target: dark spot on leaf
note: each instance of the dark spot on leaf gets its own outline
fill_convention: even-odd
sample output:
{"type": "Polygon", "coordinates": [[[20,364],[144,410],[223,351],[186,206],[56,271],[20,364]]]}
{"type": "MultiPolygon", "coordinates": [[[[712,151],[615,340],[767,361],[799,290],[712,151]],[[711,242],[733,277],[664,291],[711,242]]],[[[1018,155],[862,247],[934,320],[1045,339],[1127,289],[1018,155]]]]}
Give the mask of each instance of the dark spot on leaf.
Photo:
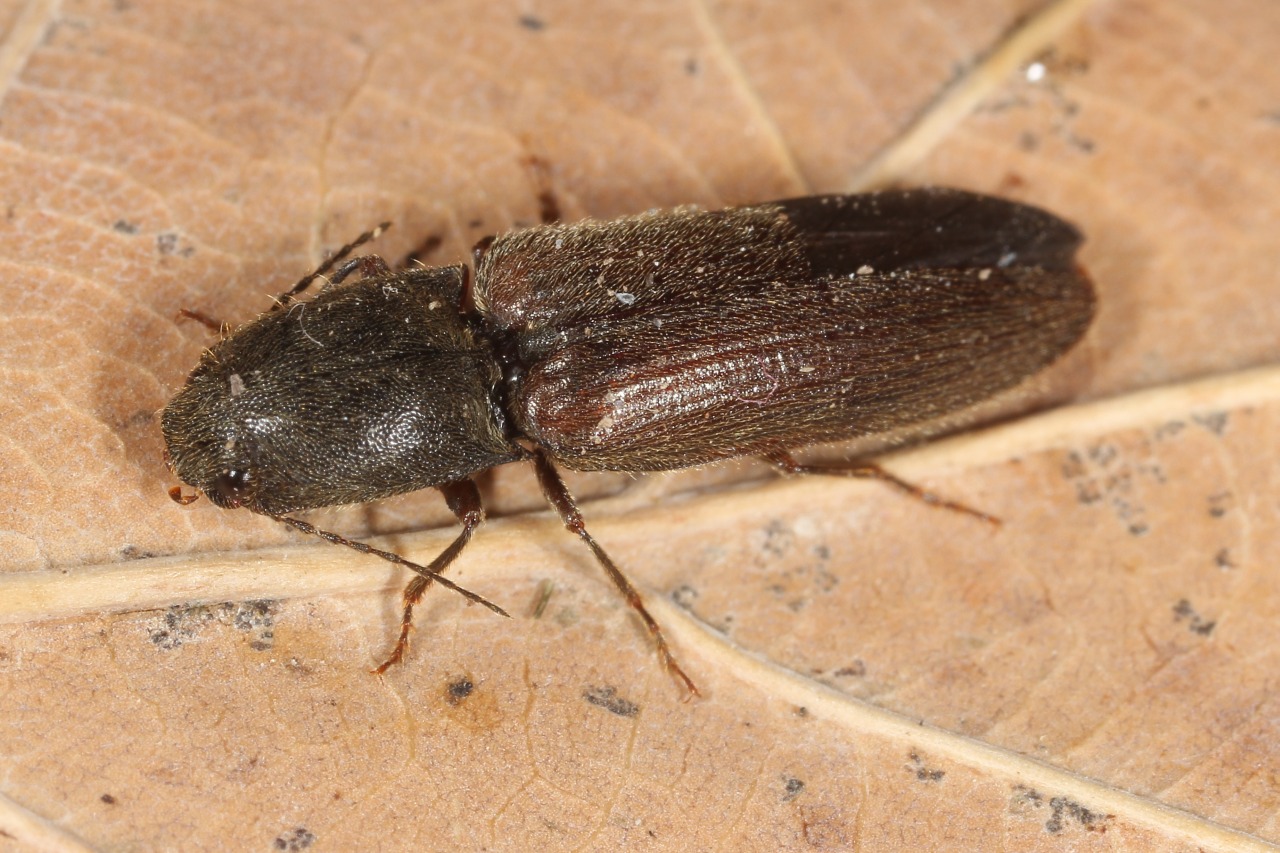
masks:
{"type": "Polygon", "coordinates": [[[176,233],[170,232],[162,232],[156,236],[156,244],[158,252],[162,255],[170,255],[177,251],[179,237],[176,233]]]}
{"type": "Polygon", "coordinates": [[[274,647],[274,618],[278,609],[278,603],[272,600],[255,600],[222,605],[225,611],[230,613],[233,626],[238,630],[253,635],[249,645],[254,651],[266,651],[274,647]]]}
{"type": "Polygon", "coordinates": [[[1043,804],[1043,796],[1033,788],[1022,785],[1015,785],[1013,789],[1013,794],[1015,802],[1028,805],[1034,808],[1040,808],[1043,804]]]}
{"type": "Polygon", "coordinates": [[[275,614],[277,609],[277,602],[273,600],[251,600],[223,606],[233,608],[233,623],[237,630],[244,631],[252,631],[273,627],[275,614]]]}
{"type": "Polygon", "coordinates": [[[187,607],[173,606],[166,610],[159,625],[148,629],[149,639],[158,649],[169,650],[178,648],[196,636],[201,628],[215,617],[206,606],[187,607]]]}
{"type": "Polygon", "coordinates": [[[1193,416],[1192,420],[1198,425],[1208,430],[1216,435],[1222,435],[1228,422],[1229,416],[1228,412],[1216,412],[1206,414],[1193,416]]]}
{"type": "Polygon", "coordinates": [[[213,621],[232,625],[238,630],[257,634],[250,644],[251,648],[261,651],[272,647],[274,635],[272,628],[277,604],[273,601],[251,601],[247,602],[228,602],[215,606],[174,606],[167,609],[160,623],[148,629],[150,641],[160,649],[172,650],[195,638],[203,627],[213,621]]]}
{"type": "Polygon", "coordinates": [[[1173,607],[1175,621],[1186,621],[1190,631],[1202,636],[1209,636],[1216,626],[1216,620],[1206,620],[1202,618],[1187,599],[1181,599],[1173,607]]]}
{"type": "Polygon", "coordinates": [[[1061,470],[1064,478],[1073,479],[1082,476],[1086,473],[1086,467],[1082,458],[1078,452],[1072,451],[1067,454],[1062,463],[1061,470]]]}
{"type": "Polygon", "coordinates": [[[698,593],[696,589],[689,585],[685,584],[678,587],[672,591],[671,598],[676,605],[686,610],[690,610],[698,597],[698,593]]]}
{"type": "Polygon", "coordinates": [[[1105,831],[1105,825],[1113,816],[1092,811],[1073,801],[1062,797],[1055,797],[1050,800],[1052,813],[1049,819],[1045,824],[1045,830],[1054,835],[1061,832],[1067,822],[1073,822],[1090,831],[1105,831]]]}
{"type": "Polygon", "coordinates": [[[638,705],[617,695],[616,689],[609,686],[590,687],[583,691],[583,698],[590,703],[621,717],[636,717],[641,709],[638,705]]]}
{"type": "Polygon", "coordinates": [[[786,523],[781,520],[774,520],[764,528],[765,540],[763,547],[764,551],[775,557],[782,557],[791,549],[794,543],[794,535],[786,523]]]}
{"type": "Polygon", "coordinates": [[[910,763],[908,768],[916,777],[920,781],[930,783],[937,783],[942,781],[946,774],[944,771],[927,767],[919,754],[913,751],[909,755],[910,763]]]}
{"type": "Polygon", "coordinates": [[[316,840],[316,836],[305,828],[299,827],[277,837],[272,844],[276,850],[296,852],[304,850],[312,846],[316,840]]]}
{"type": "Polygon", "coordinates": [[[833,675],[837,677],[864,677],[867,671],[865,663],[861,660],[856,660],[852,663],[842,667],[834,671],[833,675]]]}
{"type": "Polygon", "coordinates": [[[475,686],[471,679],[466,676],[462,676],[449,683],[447,688],[448,694],[448,701],[452,704],[457,704],[464,700],[474,692],[475,686]]]}

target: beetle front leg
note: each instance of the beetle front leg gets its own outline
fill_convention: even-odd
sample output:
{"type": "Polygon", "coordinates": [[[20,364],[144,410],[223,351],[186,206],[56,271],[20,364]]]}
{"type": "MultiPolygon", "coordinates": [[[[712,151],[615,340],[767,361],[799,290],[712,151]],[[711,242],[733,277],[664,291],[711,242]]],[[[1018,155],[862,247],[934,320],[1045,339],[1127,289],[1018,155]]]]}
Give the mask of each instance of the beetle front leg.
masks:
{"type": "Polygon", "coordinates": [[[766,454],[766,460],[786,474],[808,474],[876,479],[886,483],[929,505],[973,516],[995,526],[1002,524],[998,518],[960,503],[944,498],[897,477],[874,463],[856,462],[819,465],[800,463],[784,450],[766,454]]]}
{"type": "Polygon", "coordinates": [[[221,339],[227,338],[231,330],[230,324],[214,319],[200,311],[182,308],[178,311],[176,317],[177,321],[192,320],[219,334],[221,339]]]}
{"type": "Polygon", "coordinates": [[[485,519],[480,493],[474,481],[467,479],[444,484],[438,487],[444,497],[449,508],[464,527],[457,537],[427,568],[428,574],[418,574],[409,582],[402,596],[404,606],[400,635],[391,654],[373,673],[381,675],[390,667],[402,660],[407,649],[412,625],[413,610],[435,578],[429,575],[438,575],[456,559],[470,540],[475,530],[485,519]]]}
{"type": "Polygon", "coordinates": [[[687,692],[685,699],[700,695],[698,688],[678,664],[669,647],[659,625],[645,607],[638,591],[586,529],[580,511],[549,458],[542,449],[534,449],[531,456],[544,495],[556,510],[568,530],[581,538],[592,551],[610,579],[642,620],[654,641],[665,669],[680,682],[687,692]]]}
{"type": "Polygon", "coordinates": [[[305,290],[317,279],[321,277],[358,247],[379,237],[385,230],[391,226],[391,222],[384,222],[369,231],[365,232],[350,243],[345,245],[323,262],[312,272],[298,281],[293,287],[278,296],[270,310],[277,310],[282,306],[286,306],[294,302],[294,297],[305,290]]]}

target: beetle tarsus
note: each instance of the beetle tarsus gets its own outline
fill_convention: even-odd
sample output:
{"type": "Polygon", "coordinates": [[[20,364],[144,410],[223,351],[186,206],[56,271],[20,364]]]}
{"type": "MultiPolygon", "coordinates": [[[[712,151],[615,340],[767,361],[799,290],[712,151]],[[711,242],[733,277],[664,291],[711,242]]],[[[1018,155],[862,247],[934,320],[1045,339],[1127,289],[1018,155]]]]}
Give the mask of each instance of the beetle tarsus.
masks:
{"type": "Polygon", "coordinates": [[[383,663],[373,670],[373,674],[382,675],[391,667],[403,661],[409,646],[409,638],[413,628],[412,615],[415,606],[421,599],[430,585],[431,581],[425,577],[419,576],[412,579],[404,591],[402,598],[404,607],[400,634],[391,653],[383,663]]]}
{"type": "MultiPolygon", "coordinates": [[[[400,634],[390,656],[372,672],[381,676],[387,669],[403,660],[408,649],[410,633],[413,629],[413,611],[433,581],[440,581],[443,585],[452,586],[440,575],[464,549],[475,530],[484,521],[484,511],[478,487],[469,479],[446,483],[438,487],[445,498],[447,505],[464,527],[456,539],[426,569],[426,574],[421,572],[409,582],[402,595],[403,609],[400,634]]],[[[468,600],[485,604],[505,616],[506,612],[481,597],[465,592],[468,600]]]]}
{"type": "Polygon", "coordinates": [[[181,506],[189,505],[199,499],[200,493],[196,492],[189,495],[184,494],[181,486],[176,486],[168,489],[168,494],[171,500],[181,506]]]}
{"type": "Polygon", "coordinates": [[[996,517],[961,503],[947,499],[901,479],[876,464],[861,462],[844,464],[818,465],[798,463],[789,453],[775,452],[766,457],[769,462],[785,473],[851,477],[873,479],[886,483],[931,506],[972,516],[993,526],[1000,526],[1002,522],[996,517]]]}

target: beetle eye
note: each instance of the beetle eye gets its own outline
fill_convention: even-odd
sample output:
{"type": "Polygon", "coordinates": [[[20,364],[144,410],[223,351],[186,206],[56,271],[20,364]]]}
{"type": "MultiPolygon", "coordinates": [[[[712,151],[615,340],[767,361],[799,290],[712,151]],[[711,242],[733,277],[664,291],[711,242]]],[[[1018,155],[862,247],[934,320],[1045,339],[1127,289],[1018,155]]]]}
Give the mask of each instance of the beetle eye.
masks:
{"type": "Polygon", "coordinates": [[[249,472],[242,470],[231,469],[223,472],[214,480],[214,488],[226,504],[231,507],[237,507],[242,503],[249,490],[249,472]]]}

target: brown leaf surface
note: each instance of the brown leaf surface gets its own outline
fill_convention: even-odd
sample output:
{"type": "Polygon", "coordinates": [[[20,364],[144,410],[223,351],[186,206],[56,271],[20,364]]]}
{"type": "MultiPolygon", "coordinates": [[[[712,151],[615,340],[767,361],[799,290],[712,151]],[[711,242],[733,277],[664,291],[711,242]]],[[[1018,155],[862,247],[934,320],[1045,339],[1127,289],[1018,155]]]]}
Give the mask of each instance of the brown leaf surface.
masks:
{"type": "MultiPolygon", "coordinates": [[[[584,4],[244,3],[86,2],[13,4],[0,13],[0,289],[0,507],[0,849],[1015,849],[1260,849],[1280,840],[1280,711],[1273,436],[1280,425],[1280,298],[1280,7],[1270,0],[1057,2],[584,4]],[[644,589],[705,698],[683,705],[636,621],[586,554],[542,508],[529,471],[506,469],[484,479],[493,520],[456,567],[456,579],[511,610],[507,621],[437,590],[422,608],[411,659],[381,681],[366,674],[392,640],[401,575],[380,563],[299,539],[253,515],[171,504],[155,416],[209,340],[204,329],[172,319],[181,306],[245,320],[333,247],[383,218],[397,223],[377,248],[392,259],[437,235],[439,263],[458,259],[479,235],[537,220],[540,193],[552,191],[568,219],[692,202],[711,206],[884,182],[953,184],[1038,202],[1082,224],[1102,310],[1085,344],[1014,405],[1093,400],[896,456],[894,471],[1004,518],[998,530],[858,481],[772,479],[750,464],[659,477],[571,476],[594,533],[644,589]],[[1034,82],[1021,70],[1038,58],[1046,76],[1034,82]]],[[[316,522],[354,534],[380,533],[410,558],[430,559],[453,535],[438,495],[424,493],[369,508],[316,513],[316,522]]]]}

